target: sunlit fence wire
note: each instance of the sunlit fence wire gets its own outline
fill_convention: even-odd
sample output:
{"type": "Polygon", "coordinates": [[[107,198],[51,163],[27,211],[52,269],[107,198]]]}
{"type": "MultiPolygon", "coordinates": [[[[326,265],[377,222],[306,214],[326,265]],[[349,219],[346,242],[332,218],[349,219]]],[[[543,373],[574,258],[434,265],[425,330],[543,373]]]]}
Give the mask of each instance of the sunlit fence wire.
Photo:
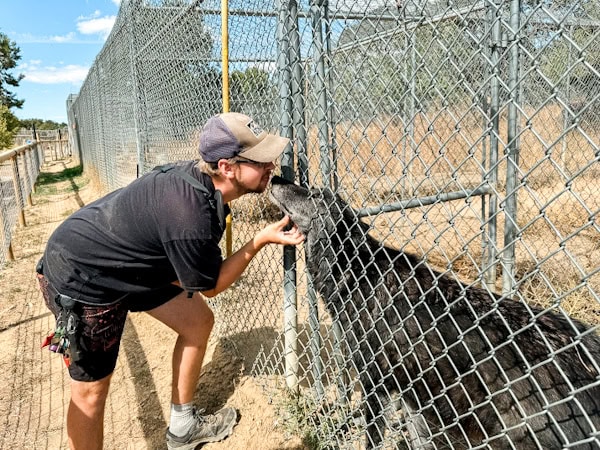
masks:
{"type": "MultiPolygon", "coordinates": [[[[578,318],[597,329],[600,318],[600,133],[600,7],[598,2],[530,1],[299,1],[229,1],[229,93],[231,110],[248,113],[267,128],[294,139],[293,151],[282,156],[280,172],[302,184],[330,187],[355,208],[377,238],[390,245],[422,256],[430,265],[454,277],[541,308],[543,313],[578,318]]],[[[81,155],[84,168],[106,191],[121,187],[158,164],[196,156],[197,131],[207,118],[222,110],[221,28],[220,1],[123,0],[116,24],[79,93],[67,101],[74,152],[81,155]]],[[[356,374],[348,369],[344,331],[327,315],[304,275],[303,252],[286,252],[281,269],[282,251],[274,248],[263,251],[240,282],[216,302],[222,336],[250,331],[263,340],[254,364],[254,374],[269,375],[273,388],[289,388],[300,393],[298,415],[322,447],[359,447],[364,428],[354,416],[362,400],[356,374]]],[[[263,196],[236,201],[233,205],[234,249],[277,215],[263,196]]],[[[598,413],[583,412],[591,430],[584,446],[599,446],[598,413]]],[[[405,434],[400,416],[386,422],[391,449],[405,434]]],[[[576,446],[563,436],[560,446],[576,446]]],[[[494,436],[487,436],[486,445],[494,446],[494,436]]],[[[599,377],[597,360],[590,367],[599,377]]],[[[597,389],[598,382],[578,389],[597,389]]]]}
{"type": "Polygon", "coordinates": [[[24,209],[27,205],[31,205],[31,194],[42,163],[40,145],[34,140],[31,144],[26,144],[0,153],[0,239],[1,246],[0,257],[0,270],[6,262],[14,259],[11,243],[13,234],[17,225],[26,226],[24,209]]]}

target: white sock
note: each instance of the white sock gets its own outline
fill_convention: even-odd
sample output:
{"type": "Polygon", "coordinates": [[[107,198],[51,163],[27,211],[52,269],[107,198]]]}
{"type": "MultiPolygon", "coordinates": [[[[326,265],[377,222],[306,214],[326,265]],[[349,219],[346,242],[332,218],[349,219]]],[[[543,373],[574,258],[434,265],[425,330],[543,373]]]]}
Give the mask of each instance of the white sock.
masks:
{"type": "Polygon", "coordinates": [[[194,421],[193,413],[194,411],[194,404],[192,403],[183,404],[179,405],[175,404],[171,404],[170,424],[169,431],[174,435],[180,437],[185,436],[193,425],[194,421]]]}

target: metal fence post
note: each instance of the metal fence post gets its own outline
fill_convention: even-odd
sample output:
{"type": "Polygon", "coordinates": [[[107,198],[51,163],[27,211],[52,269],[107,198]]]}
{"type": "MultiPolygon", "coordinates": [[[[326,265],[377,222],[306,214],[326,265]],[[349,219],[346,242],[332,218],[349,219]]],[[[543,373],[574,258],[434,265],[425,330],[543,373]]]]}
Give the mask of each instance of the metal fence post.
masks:
{"type": "Polygon", "coordinates": [[[488,7],[487,15],[491,28],[490,57],[492,74],[490,78],[490,99],[489,104],[485,99],[486,109],[490,123],[486,124],[489,130],[489,160],[487,180],[495,191],[489,197],[487,228],[488,232],[484,244],[484,249],[488,253],[483,255],[483,260],[485,269],[484,282],[489,289],[494,290],[497,274],[497,220],[498,198],[496,193],[498,176],[499,128],[500,105],[499,86],[500,55],[502,43],[501,34],[501,8],[502,4],[500,0],[496,0],[494,4],[488,7]]]}
{"type": "Polygon", "coordinates": [[[329,107],[328,94],[326,82],[325,57],[322,30],[322,21],[321,6],[320,2],[311,1],[310,12],[314,46],[315,74],[314,81],[318,99],[315,113],[317,117],[318,127],[318,138],[321,158],[320,161],[320,168],[323,179],[326,186],[331,187],[331,182],[332,166],[329,145],[329,128],[328,113],[329,107]]]}
{"type": "Polygon", "coordinates": [[[515,241],[518,233],[517,216],[517,208],[518,190],[517,173],[519,164],[518,105],[520,101],[519,91],[520,53],[519,48],[520,32],[520,0],[511,0],[510,9],[510,39],[508,84],[510,100],[508,108],[508,112],[506,186],[506,197],[504,209],[505,213],[504,246],[502,259],[503,267],[502,293],[506,295],[512,292],[515,282],[515,241]]]}
{"type": "MultiPolygon", "coordinates": [[[[295,268],[296,260],[296,253],[295,248],[285,246],[283,255],[284,277],[283,285],[284,289],[284,343],[285,365],[285,379],[287,388],[294,393],[298,393],[298,369],[299,365],[297,345],[298,337],[297,328],[298,324],[297,309],[296,274],[295,268]]],[[[280,104],[281,117],[280,132],[282,136],[293,139],[293,129],[292,120],[294,114],[292,100],[289,38],[291,29],[290,2],[281,0],[278,3],[278,18],[277,33],[279,45],[278,60],[280,104]]],[[[282,175],[289,180],[294,180],[293,147],[289,146],[284,152],[282,159],[282,175]]]]}
{"type": "Polygon", "coordinates": [[[290,83],[291,89],[291,93],[293,100],[292,105],[294,141],[296,148],[298,163],[298,172],[300,176],[300,183],[306,186],[307,182],[303,175],[308,173],[307,144],[307,134],[305,120],[305,113],[304,82],[305,76],[302,63],[298,17],[298,6],[296,0],[291,0],[289,9],[290,15],[289,21],[290,25],[289,36],[289,59],[291,75],[290,83]]]}

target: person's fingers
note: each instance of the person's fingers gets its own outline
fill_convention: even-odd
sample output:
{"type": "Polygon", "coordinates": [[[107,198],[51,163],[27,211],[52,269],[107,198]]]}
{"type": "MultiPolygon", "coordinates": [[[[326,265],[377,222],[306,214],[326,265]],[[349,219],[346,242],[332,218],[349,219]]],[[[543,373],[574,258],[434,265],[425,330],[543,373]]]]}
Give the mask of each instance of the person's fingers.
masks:
{"type": "Polygon", "coordinates": [[[290,221],[290,217],[286,215],[283,218],[273,224],[274,228],[278,231],[280,231],[284,229],[289,223],[290,221]]]}

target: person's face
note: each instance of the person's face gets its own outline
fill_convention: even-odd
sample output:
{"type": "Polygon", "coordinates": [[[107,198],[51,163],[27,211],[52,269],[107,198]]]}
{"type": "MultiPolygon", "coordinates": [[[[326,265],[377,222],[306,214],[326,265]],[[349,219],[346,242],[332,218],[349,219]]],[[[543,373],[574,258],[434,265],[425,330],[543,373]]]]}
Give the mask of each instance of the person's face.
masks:
{"type": "Polygon", "coordinates": [[[240,158],[236,162],[236,176],[235,178],[241,191],[245,193],[261,193],[266,190],[275,166],[273,162],[263,163],[240,158]]]}

